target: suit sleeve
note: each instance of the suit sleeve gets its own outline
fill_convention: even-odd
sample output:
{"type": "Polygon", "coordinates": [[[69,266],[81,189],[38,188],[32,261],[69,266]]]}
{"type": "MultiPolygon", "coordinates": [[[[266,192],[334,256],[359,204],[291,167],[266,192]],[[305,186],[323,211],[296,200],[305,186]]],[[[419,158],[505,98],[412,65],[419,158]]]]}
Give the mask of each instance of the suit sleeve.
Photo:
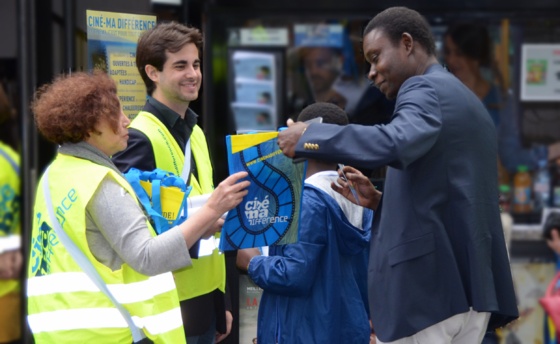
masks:
{"type": "Polygon", "coordinates": [[[441,130],[443,118],[440,110],[438,96],[435,89],[425,80],[416,77],[408,80],[402,86],[396,101],[395,111],[390,123],[383,125],[366,126],[354,124],[343,126],[314,123],[309,126],[298,142],[296,149],[296,156],[343,163],[354,166],[373,169],[388,165],[397,168],[403,169],[424,155],[435,143],[441,130]]]}
{"type": "Polygon", "coordinates": [[[310,196],[308,191],[304,192],[302,211],[300,218],[299,233],[299,238],[297,243],[280,246],[276,249],[281,250],[281,255],[271,256],[256,256],[251,261],[248,273],[252,280],[264,290],[274,293],[289,296],[304,296],[310,293],[315,278],[315,274],[323,260],[322,258],[326,251],[327,239],[327,223],[325,213],[325,206],[321,204],[321,200],[310,196]]]}

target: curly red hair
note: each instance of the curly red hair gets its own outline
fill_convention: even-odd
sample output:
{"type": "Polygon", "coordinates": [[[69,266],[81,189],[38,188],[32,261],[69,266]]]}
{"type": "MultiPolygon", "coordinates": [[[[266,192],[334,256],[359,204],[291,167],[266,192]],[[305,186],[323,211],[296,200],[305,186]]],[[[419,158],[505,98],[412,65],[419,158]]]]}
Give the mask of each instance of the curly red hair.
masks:
{"type": "Polygon", "coordinates": [[[101,71],[95,71],[91,73],[81,72],[58,76],[52,83],[43,85],[36,91],[31,107],[34,114],[37,127],[41,133],[47,140],[59,144],[68,142],[77,143],[89,137],[90,133],[96,132],[95,128],[101,119],[105,118],[116,133],[121,109],[117,94],[116,84],[107,74],[101,71]]]}

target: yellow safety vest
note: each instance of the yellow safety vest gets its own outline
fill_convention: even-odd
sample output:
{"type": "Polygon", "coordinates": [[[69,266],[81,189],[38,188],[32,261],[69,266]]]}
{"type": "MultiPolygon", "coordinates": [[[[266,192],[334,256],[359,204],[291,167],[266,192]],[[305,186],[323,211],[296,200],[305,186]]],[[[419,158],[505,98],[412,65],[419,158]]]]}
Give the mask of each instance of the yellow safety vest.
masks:
{"type": "MultiPolygon", "coordinates": [[[[28,322],[36,343],[132,343],[132,334],[123,316],[106,295],[98,289],[61,243],[50,220],[43,192],[43,177],[37,189],[28,271],[27,291],[28,303],[28,322]]],[[[111,175],[132,196],[134,191],[121,175],[106,167],[81,159],[59,153],[49,169],[49,187],[55,214],[63,229],[80,250],[90,261],[118,302],[126,308],[137,326],[155,343],[186,343],[175,285],[171,272],[149,277],[137,272],[126,264],[114,271],[97,260],[89,249],[86,237],[86,206],[106,175],[111,175]]],[[[155,237],[152,227],[148,224],[150,230],[155,237]]]]}
{"type": "MultiPolygon", "coordinates": [[[[224,255],[216,249],[210,255],[193,259],[193,265],[173,272],[179,295],[179,300],[185,300],[209,293],[219,288],[225,294],[226,280],[226,275],[224,255]]],[[[169,131],[162,122],[149,112],[142,111],[133,120],[130,127],[141,131],[149,138],[153,148],[156,161],[156,167],[166,171],[173,172],[180,177],[185,160],[185,155],[169,131]]],[[[189,183],[193,187],[189,196],[197,196],[211,193],[214,189],[212,166],[204,134],[198,125],[195,125],[191,136],[191,148],[198,172],[198,180],[192,174],[189,183]]]]}
{"type": "MultiPolygon", "coordinates": [[[[180,300],[184,300],[207,294],[217,289],[225,293],[225,262],[224,255],[216,248],[211,255],[192,260],[192,266],[174,271],[174,275],[180,300]]],[[[184,153],[164,124],[149,112],[141,111],[129,126],[144,133],[150,139],[153,149],[157,168],[168,171],[180,176],[184,165],[184,153]]],[[[197,196],[213,192],[213,172],[206,141],[204,134],[199,126],[195,125],[190,138],[192,152],[198,171],[198,179],[191,175],[189,184],[193,187],[189,196],[197,196]]]]}
{"type": "MultiPolygon", "coordinates": [[[[20,198],[21,196],[19,171],[20,161],[19,155],[9,146],[0,141],[0,252],[17,249],[20,249],[21,234],[20,211],[20,198]]],[[[12,280],[0,280],[0,297],[9,293],[18,291],[20,285],[18,279],[12,280]]]]}

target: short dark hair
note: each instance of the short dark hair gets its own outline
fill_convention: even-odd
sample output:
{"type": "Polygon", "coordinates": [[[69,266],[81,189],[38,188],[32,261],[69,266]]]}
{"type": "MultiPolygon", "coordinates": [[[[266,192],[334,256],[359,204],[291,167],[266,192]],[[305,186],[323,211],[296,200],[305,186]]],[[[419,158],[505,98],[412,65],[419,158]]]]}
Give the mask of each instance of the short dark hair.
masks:
{"type": "Polygon", "coordinates": [[[550,212],[545,221],[545,223],[543,227],[543,237],[546,239],[552,239],[552,237],[551,233],[553,229],[557,229],[560,235],[560,212],[550,212]]]}
{"type": "Polygon", "coordinates": [[[153,28],[143,33],[139,38],[136,51],[136,64],[140,74],[147,88],[147,92],[150,96],[155,89],[155,85],[145,72],[145,66],[149,64],[155,67],[158,71],[162,71],[167,58],[166,51],[175,53],[182,49],[186,44],[194,43],[198,50],[199,56],[202,56],[203,42],[203,36],[199,29],[191,27],[175,22],[165,22],[157,25],[153,28]]]}
{"type": "Polygon", "coordinates": [[[475,23],[456,23],[447,28],[444,36],[449,36],[453,42],[458,48],[461,54],[479,62],[483,66],[490,67],[492,62],[492,42],[488,31],[486,27],[475,23]]]}
{"type": "Polygon", "coordinates": [[[435,46],[435,41],[428,22],[421,14],[414,10],[404,7],[391,7],[378,14],[370,20],[364,30],[363,36],[365,36],[375,29],[379,29],[386,33],[393,45],[397,45],[401,38],[403,33],[407,33],[424,48],[429,55],[435,55],[436,51],[435,46]]]}
{"type": "Polygon", "coordinates": [[[322,123],[325,123],[341,125],[347,125],[349,122],[348,117],[345,111],[338,106],[331,103],[323,102],[316,102],[304,108],[299,115],[297,119],[299,121],[305,121],[319,117],[322,117],[322,123]]]}

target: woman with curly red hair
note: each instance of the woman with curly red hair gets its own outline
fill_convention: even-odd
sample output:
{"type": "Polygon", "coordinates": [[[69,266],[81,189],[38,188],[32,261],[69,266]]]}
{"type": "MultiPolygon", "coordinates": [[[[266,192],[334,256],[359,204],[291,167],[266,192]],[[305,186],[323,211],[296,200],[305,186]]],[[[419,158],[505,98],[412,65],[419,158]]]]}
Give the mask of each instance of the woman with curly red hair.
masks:
{"type": "Polygon", "coordinates": [[[248,181],[238,182],[246,173],[238,173],[227,178],[219,185],[203,208],[179,225],[157,236],[143,212],[131,187],[109,158],[126,147],[130,121],[121,110],[115,83],[103,72],[82,73],[61,76],[38,90],[32,107],[38,129],[48,140],[60,145],[57,156],[44,173],[39,183],[35,202],[31,249],[28,270],[28,321],[36,343],[87,342],[129,343],[133,342],[180,343],[185,341],[176,288],[170,271],[192,265],[187,249],[202,237],[207,237],[221,228],[221,215],[237,205],[246,193],[248,181]]]}

